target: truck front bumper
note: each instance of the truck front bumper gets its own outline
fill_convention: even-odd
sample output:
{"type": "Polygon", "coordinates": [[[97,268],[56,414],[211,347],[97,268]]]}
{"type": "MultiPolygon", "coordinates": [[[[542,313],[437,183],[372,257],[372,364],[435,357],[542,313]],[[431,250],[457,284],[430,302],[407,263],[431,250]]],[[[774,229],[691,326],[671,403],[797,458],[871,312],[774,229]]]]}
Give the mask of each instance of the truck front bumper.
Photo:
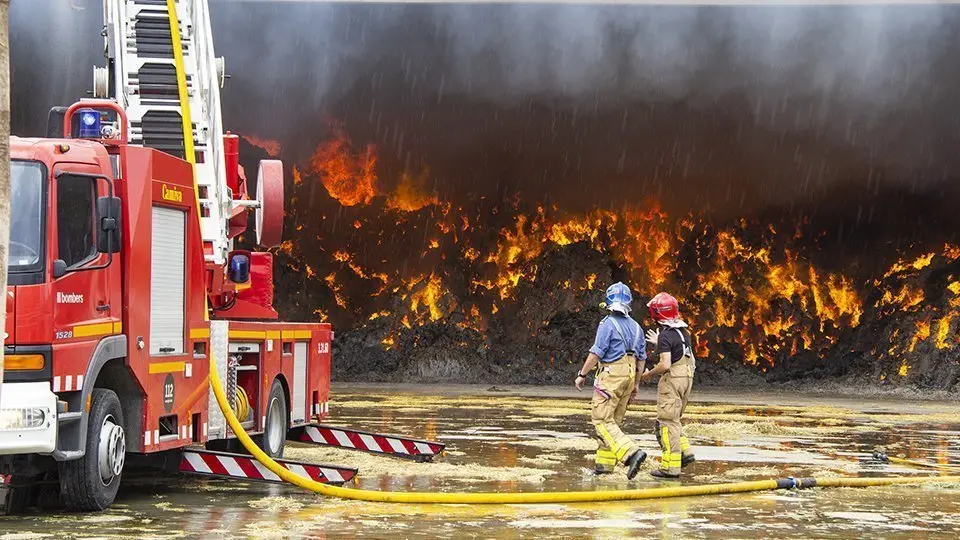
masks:
{"type": "Polygon", "coordinates": [[[58,425],[57,420],[57,397],[51,390],[49,382],[31,382],[17,383],[9,382],[3,384],[0,394],[0,455],[9,454],[28,454],[32,453],[49,454],[56,449],[58,425]]]}

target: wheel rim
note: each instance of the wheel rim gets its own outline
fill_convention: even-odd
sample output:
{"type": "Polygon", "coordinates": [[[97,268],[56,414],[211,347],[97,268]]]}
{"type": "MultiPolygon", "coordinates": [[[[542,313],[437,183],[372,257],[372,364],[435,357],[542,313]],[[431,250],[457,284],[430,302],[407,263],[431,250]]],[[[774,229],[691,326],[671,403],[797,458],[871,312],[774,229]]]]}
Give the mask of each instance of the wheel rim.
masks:
{"type": "Polygon", "coordinates": [[[124,464],[126,448],[125,443],[125,436],[122,428],[116,424],[113,415],[107,415],[104,419],[100,429],[100,438],[98,448],[98,458],[100,477],[103,484],[108,485],[121,474],[124,464]]]}
{"type": "Polygon", "coordinates": [[[268,411],[267,446],[271,453],[275,453],[279,452],[284,436],[285,421],[282,403],[279,398],[275,397],[271,400],[268,411]]]}

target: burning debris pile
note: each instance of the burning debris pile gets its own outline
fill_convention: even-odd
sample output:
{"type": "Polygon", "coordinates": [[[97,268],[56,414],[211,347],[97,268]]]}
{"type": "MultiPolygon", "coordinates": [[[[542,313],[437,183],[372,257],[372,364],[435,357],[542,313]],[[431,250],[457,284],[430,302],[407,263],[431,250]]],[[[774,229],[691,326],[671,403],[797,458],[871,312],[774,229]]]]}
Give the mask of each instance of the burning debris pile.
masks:
{"type": "Polygon", "coordinates": [[[947,244],[938,249],[907,260],[898,260],[881,277],[867,284],[868,293],[866,303],[870,306],[864,315],[864,323],[858,327],[853,343],[863,348],[859,367],[883,381],[901,379],[923,386],[956,387],[960,378],[960,271],[960,246],[947,244]]]}
{"type": "Polygon", "coordinates": [[[478,196],[471,204],[446,202],[430,189],[430,170],[404,171],[387,183],[379,169],[375,146],[356,147],[334,126],[332,137],[318,145],[309,160],[291,168],[292,194],[288,202],[287,239],[278,250],[277,293],[279,310],[287,317],[333,321],[337,328],[335,375],[338,379],[540,383],[565,383],[584,354],[602,313],[598,308],[606,284],[623,279],[635,289],[638,319],[648,325],[642,304],[659,290],[668,290],[680,297],[685,315],[694,328],[703,383],[723,384],[858,374],[879,383],[911,383],[949,389],[959,384],[960,246],[947,244],[914,259],[893,261],[875,276],[862,267],[848,273],[820,263],[821,234],[804,219],[781,218],[776,222],[742,219],[719,225],[693,215],[670,216],[653,200],[620,209],[600,209],[573,215],[553,206],[529,205],[517,197],[496,201],[478,196]]]}

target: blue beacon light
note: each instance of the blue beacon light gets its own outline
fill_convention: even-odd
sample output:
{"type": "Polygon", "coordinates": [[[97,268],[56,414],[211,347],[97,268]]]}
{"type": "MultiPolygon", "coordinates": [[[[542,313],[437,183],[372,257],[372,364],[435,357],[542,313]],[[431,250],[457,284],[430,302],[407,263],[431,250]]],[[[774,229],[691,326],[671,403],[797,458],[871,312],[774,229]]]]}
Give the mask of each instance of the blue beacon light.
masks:
{"type": "Polygon", "coordinates": [[[79,138],[101,138],[101,133],[100,114],[96,110],[87,108],[79,110],[80,118],[80,123],[79,138]]]}

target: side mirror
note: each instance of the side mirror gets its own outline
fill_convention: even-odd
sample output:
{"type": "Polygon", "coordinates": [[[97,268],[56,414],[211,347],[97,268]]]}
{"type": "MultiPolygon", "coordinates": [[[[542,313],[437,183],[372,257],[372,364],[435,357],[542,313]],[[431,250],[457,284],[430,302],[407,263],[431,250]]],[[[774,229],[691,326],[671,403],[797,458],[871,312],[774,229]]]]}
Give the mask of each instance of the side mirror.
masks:
{"type": "Polygon", "coordinates": [[[121,244],[121,232],[120,225],[121,205],[119,197],[104,196],[97,199],[97,221],[100,226],[100,234],[97,235],[97,251],[100,253],[119,253],[121,244]]]}
{"type": "Polygon", "coordinates": [[[52,270],[54,279],[57,279],[63,276],[67,273],[67,265],[63,259],[57,259],[53,261],[53,266],[52,270]]]}

